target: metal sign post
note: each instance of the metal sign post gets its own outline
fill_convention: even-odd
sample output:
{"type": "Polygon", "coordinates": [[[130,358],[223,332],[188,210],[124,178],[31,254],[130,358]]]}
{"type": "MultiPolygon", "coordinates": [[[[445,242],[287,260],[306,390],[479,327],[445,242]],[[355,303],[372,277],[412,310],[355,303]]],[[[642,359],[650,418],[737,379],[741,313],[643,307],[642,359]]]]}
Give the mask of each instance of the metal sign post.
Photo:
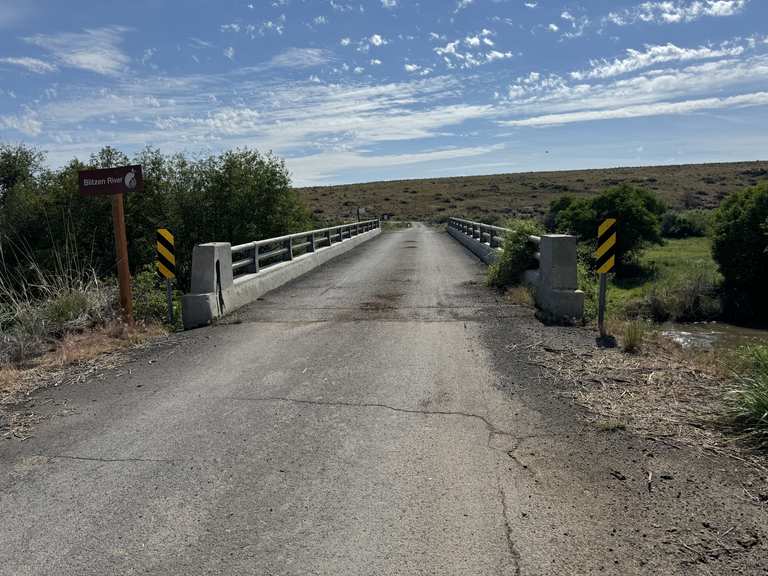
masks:
{"type": "Polygon", "coordinates": [[[78,175],[80,195],[91,196],[112,195],[112,211],[116,251],[116,262],[119,284],[120,305],[123,318],[127,324],[133,324],[131,282],[128,256],[127,237],[125,224],[123,195],[127,192],[143,192],[143,174],[141,165],[135,165],[114,168],[79,171],[78,175]]]}
{"type": "Polygon", "coordinates": [[[173,298],[173,286],[172,282],[175,277],[175,240],[173,234],[167,229],[162,228],[157,229],[156,240],[156,245],[157,255],[156,266],[159,274],[165,279],[167,299],[168,315],[168,321],[169,325],[173,325],[174,321],[173,298]]]}
{"type": "Polygon", "coordinates": [[[596,265],[597,272],[599,275],[599,293],[598,326],[601,339],[608,335],[605,328],[605,315],[607,283],[607,275],[615,266],[616,256],[615,258],[617,237],[616,228],[617,219],[609,218],[604,221],[598,228],[598,237],[597,250],[595,256],[597,260],[596,265]]]}

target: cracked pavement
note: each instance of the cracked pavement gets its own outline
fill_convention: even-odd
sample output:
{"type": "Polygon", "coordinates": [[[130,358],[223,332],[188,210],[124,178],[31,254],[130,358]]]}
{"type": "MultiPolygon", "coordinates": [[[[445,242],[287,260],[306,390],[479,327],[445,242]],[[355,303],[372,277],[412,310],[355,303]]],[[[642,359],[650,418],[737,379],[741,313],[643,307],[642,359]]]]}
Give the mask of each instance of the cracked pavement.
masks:
{"type": "MultiPolygon", "coordinates": [[[[605,436],[586,429],[577,412],[547,387],[538,370],[504,353],[508,341],[528,337],[521,327],[538,326],[528,310],[508,305],[482,286],[484,267],[446,234],[420,225],[387,233],[243,309],[219,325],[175,336],[170,344],[137,354],[126,364],[81,383],[38,393],[28,405],[44,417],[28,441],[0,443],[0,575],[210,574],[257,575],[339,575],[760,574],[764,539],[714,572],[662,538],[670,525],[678,526],[676,536],[690,538],[700,517],[671,490],[645,495],[645,447],[627,435],[605,436]],[[604,470],[624,470],[628,481],[620,483],[604,470]]],[[[712,501],[713,515],[739,514],[744,531],[760,524],[760,511],[731,503],[738,488],[734,484],[712,501]]],[[[698,466],[689,456],[654,453],[655,461],[683,478],[698,466]]],[[[721,461],[708,471],[712,483],[728,485],[721,461]]],[[[687,498],[712,499],[711,491],[680,486],[687,498]]]]}

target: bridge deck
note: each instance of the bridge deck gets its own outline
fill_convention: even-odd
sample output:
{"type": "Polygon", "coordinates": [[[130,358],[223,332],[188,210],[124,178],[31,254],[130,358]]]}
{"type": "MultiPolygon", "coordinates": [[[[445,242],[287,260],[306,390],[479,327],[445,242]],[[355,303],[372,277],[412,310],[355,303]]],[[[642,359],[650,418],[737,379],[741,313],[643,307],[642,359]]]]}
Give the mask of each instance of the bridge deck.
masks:
{"type": "MultiPolygon", "coordinates": [[[[175,337],[170,344],[137,353],[127,364],[79,384],[43,393],[50,416],[26,443],[0,445],[0,574],[118,574],[391,575],[588,574],[694,573],[676,555],[659,553],[664,529],[689,520],[690,507],[710,496],[689,494],[685,505],[672,494],[646,495],[644,484],[621,483],[608,470],[631,472],[644,466],[640,445],[585,431],[574,410],[544,390],[538,369],[522,363],[504,364],[506,345],[528,346],[549,329],[538,326],[527,309],[511,306],[482,286],[484,267],[446,234],[420,226],[384,235],[275,292],[219,325],[175,337]]],[[[685,465],[662,454],[654,462],[685,477],[685,465]]]]}

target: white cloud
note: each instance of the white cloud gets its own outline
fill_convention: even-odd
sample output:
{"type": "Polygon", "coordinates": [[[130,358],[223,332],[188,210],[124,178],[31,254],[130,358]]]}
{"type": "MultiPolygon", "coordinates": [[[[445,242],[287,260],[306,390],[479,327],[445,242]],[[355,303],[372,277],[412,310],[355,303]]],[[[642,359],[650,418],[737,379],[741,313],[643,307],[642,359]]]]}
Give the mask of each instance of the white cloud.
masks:
{"type": "Polygon", "coordinates": [[[232,46],[228,46],[230,47],[225,48],[223,52],[224,56],[227,58],[231,60],[234,58],[235,54],[235,50],[232,46]]]}
{"type": "Polygon", "coordinates": [[[40,59],[28,57],[9,57],[5,58],[0,58],[0,63],[3,63],[22,67],[33,73],[41,74],[53,72],[57,70],[56,66],[40,59]]]}
{"type": "Polygon", "coordinates": [[[116,75],[125,69],[130,60],[128,56],[122,51],[123,35],[130,30],[120,25],[95,29],[87,29],[80,33],[64,33],[49,35],[39,34],[24,38],[27,43],[40,47],[49,52],[60,66],[87,70],[98,74],[109,75],[116,75]]]}
{"type": "Polygon", "coordinates": [[[454,14],[466,8],[472,4],[473,4],[474,0],[458,0],[454,14]]]}
{"type": "Polygon", "coordinates": [[[42,123],[34,112],[28,111],[21,115],[4,115],[0,116],[0,126],[7,129],[12,129],[28,136],[36,137],[42,133],[42,123]]]}
{"type": "Polygon", "coordinates": [[[370,45],[378,47],[388,43],[387,42],[381,35],[377,34],[374,34],[370,36],[369,41],[370,45]]]}
{"type": "Polygon", "coordinates": [[[397,5],[397,0],[381,0],[382,5],[384,8],[391,9],[396,7],[397,5]]]}
{"type": "Polygon", "coordinates": [[[351,42],[351,40],[349,37],[345,37],[340,40],[340,45],[343,46],[349,46],[351,42]]]}
{"type": "Polygon", "coordinates": [[[548,27],[549,30],[553,32],[557,32],[559,31],[559,27],[555,24],[554,23],[550,23],[548,27]]]}
{"type": "Polygon", "coordinates": [[[606,17],[605,21],[621,26],[641,22],[667,24],[694,21],[704,17],[723,17],[732,16],[742,12],[750,0],[661,0],[659,1],[646,1],[632,8],[617,12],[612,12],[606,17]]]}
{"type": "Polygon", "coordinates": [[[295,68],[300,69],[305,68],[309,68],[323,65],[331,61],[331,54],[327,50],[312,48],[291,48],[280,54],[273,57],[265,67],[272,68],[295,68]]]}
{"type": "Polygon", "coordinates": [[[499,123],[508,126],[533,126],[538,127],[599,120],[636,118],[653,116],[683,114],[705,110],[762,106],[768,105],[768,92],[760,92],[721,98],[709,98],[676,102],[658,102],[651,104],[638,105],[607,109],[587,110],[568,113],[542,115],[519,120],[503,121],[499,123]]]}
{"type": "Polygon", "coordinates": [[[628,48],[626,57],[612,61],[604,60],[591,61],[591,70],[572,72],[571,77],[578,80],[600,78],[607,78],[624,74],[663,63],[711,59],[738,56],[744,52],[744,47],[733,45],[724,45],[719,48],[702,47],[694,48],[681,48],[671,43],[664,45],[647,45],[643,51],[628,48]]]}
{"type": "Polygon", "coordinates": [[[457,148],[450,148],[419,153],[397,154],[364,154],[357,151],[346,151],[328,152],[312,155],[289,158],[287,160],[293,171],[299,174],[296,185],[305,185],[325,181],[337,176],[339,168],[348,171],[402,166],[449,160],[454,160],[482,156],[504,149],[503,145],[498,145],[457,148]]]}

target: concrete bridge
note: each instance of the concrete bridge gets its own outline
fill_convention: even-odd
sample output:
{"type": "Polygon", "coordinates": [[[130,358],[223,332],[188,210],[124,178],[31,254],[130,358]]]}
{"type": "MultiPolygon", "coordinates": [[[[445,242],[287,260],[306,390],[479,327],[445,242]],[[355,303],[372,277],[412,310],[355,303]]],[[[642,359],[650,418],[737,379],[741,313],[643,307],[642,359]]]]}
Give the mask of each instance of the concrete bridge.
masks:
{"type": "MultiPolygon", "coordinates": [[[[692,511],[713,501],[707,488],[677,497],[678,488],[647,494],[643,464],[648,444],[629,435],[607,435],[586,426],[571,402],[560,395],[521,351],[546,341],[569,347],[585,343],[582,331],[541,326],[531,313],[483,286],[485,265],[447,234],[417,223],[411,228],[380,234],[206,327],[173,336],[168,342],[133,353],[126,364],[89,374],[77,383],[41,393],[34,402],[44,417],[29,441],[0,444],[0,574],[9,576],[137,574],[328,575],[702,574],[681,561],[666,529],[700,524],[692,511]],[[612,471],[621,471],[630,479],[620,482],[612,471]]],[[[694,468],[678,451],[654,449],[654,466],[685,482],[694,468]]]]}

